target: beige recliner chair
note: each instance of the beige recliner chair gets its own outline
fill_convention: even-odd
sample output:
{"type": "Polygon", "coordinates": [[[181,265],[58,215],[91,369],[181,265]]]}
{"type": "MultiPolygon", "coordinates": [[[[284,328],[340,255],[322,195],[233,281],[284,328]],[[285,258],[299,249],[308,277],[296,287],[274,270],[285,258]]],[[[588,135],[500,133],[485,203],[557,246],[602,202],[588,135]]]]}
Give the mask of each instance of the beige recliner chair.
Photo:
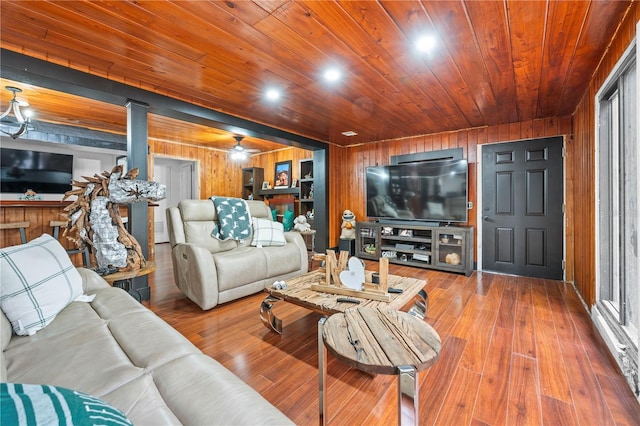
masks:
{"type": "MultiPolygon", "coordinates": [[[[308,257],[305,242],[298,232],[284,232],[286,244],[282,246],[251,247],[252,237],[242,241],[229,240],[221,241],[210,235],[218,219],[213,202],[209,199],[202,200],[183,200],[177,206],[166,209],[175,282],[184,294],[204,310],[210,309],[221,303],[227,302],[262,291],[276,281],[289,279],[308,272],[308,257]]],[[[269,208],[263,201],[249,200],[247,204],[252,218],[262,218],[272,221],[272,214],[269,208]]]]}

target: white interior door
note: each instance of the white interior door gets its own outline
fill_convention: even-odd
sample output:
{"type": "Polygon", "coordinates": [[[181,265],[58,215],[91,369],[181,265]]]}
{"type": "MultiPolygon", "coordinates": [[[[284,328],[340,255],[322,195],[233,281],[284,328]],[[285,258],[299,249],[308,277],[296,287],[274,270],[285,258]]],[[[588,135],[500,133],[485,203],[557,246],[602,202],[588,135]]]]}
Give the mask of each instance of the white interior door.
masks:
{"type": "Polygon", "coordinates": [[[196,163],[192,161],[163,157],[155,157],[154,164],[154,180],[167,186],[167,197],[163,200],[159,201],[155,211],[155,221],[154,225],[155,231],[155,243],[164,243],[169,242],[169,238],[165,212],[168,207],[177,206],[181,200],[194,198],[197,193],[197,188],[196,163]]]}

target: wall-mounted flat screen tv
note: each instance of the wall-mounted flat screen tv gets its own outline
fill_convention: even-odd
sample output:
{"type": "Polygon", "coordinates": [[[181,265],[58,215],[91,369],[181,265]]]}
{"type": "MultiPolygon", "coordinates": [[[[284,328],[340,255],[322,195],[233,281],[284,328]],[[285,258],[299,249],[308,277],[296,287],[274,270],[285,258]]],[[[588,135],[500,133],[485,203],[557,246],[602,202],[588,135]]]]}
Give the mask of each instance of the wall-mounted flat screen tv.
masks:
{"type": "Polygon", "coordinates": [[[73,172],[73,155],[13,149],[7,148],[0,148],[0,192],[22,194],[31,189],[40,194],[63,194],[71,189],[71,183],[73,172]]]}
{"type": "Polygon", "coordinates": [[[445,222],[467,222],[467,195],[468,167],[467,160],[443,160],[383,166],[367,167],[366,172],[366,188],[367,216],[372,218],[387,219],[415,220],[445,222]]]}

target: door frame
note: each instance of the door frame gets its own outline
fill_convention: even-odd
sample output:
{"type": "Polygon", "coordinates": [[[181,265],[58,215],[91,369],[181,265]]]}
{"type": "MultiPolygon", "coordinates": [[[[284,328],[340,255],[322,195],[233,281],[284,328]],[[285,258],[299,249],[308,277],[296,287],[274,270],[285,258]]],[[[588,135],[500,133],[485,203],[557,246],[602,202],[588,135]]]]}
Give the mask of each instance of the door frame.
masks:
{"type": "MultiPolygon", "coordinates": [[[[199,194],[199,165],[200,161],[196,159],[190,158],[183,158],[174,156],[158,154],[152,154],[153,159],[154,179],[155,175],[156,159],[167,160],[172,162],[184,164],[186,163],[190,163],[194,169],[192,175],[191,190],[194,198],[199,194]]],[[[167,225],[166,222],[166,216],[164,212],[155,212],[155,214],[161,214],[162,219],[165,223],[165,230],[167,225]]],[[[155,224],[154,227],[154,245],[158,244],[155,240],[155,224]]],[[[154,215],[154,222],[157,221],[158,217],[154,215]]]]}
{"type": "MultiPolygon", "coordinates": [[[[544,136],[521,139],[494,142],[476,145],[477,150],[476,155],[477,162],[476,167],[477,171],[476,182],[476,236],[475,247],[477,255],[477,271],[482,272],[482,234],[482,209],[483,205],[482,188],[483,177],[482,150],[484,146],[509,143],[549,137],[562,137],[562,153],[563,178],[562,187],[564,207],[562,216],[563,258],[564,266],[562,274],[563,281],[566,280],[567,267],[566,264],[567,242],[567,211],[566,207],[567,203],[566,183],[567,177],[566,168],[567,164],[566,151],[566,135],[557,135],[553,136],[544,136]]],[[[493,271],[486,271],[492,273],[498,273],[493,271]]]]}

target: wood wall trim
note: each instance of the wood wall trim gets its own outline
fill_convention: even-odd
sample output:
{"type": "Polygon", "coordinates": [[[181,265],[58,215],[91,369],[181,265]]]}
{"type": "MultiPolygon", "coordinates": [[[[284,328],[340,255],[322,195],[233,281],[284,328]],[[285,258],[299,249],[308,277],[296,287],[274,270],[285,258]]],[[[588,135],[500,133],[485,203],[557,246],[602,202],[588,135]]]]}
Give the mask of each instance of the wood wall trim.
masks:
{"type": "Polygon", "coordinates": [[[38,208],[47,207],[65,207],[73,202],[71,201],[42,200],[27,201],[29,200],[0,200],[0,207],[9,207],[7,206],[15,207],[27,207],[25,208],[34,207],[40,207],[38,208]]]}

